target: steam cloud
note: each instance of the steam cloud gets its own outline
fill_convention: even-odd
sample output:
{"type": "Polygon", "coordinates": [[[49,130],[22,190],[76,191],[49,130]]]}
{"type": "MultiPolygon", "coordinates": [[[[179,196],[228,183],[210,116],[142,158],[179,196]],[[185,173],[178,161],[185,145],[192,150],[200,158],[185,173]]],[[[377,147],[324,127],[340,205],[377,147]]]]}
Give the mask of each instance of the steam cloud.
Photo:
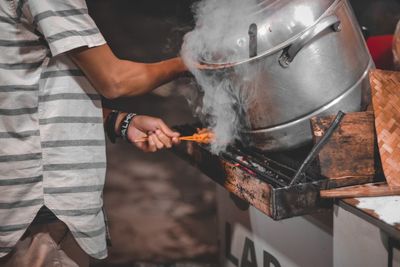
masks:
{"type": "Polygon", "coordinates": [[[216,141],[211,146],[211,151],[216,154],[226,149],[227,145],[235,139],[239,139],[239,132],[246,124],[241,112],[249,105],[249,95],[252,91],[249,85],[254,71],[247,67],[223,68],[216,70],[199,70],[199,62],[206,63],[220,64],[237,62],[249,58],[249,47],[247,34],[249,29],[249,25],[253,22],[254,9],[259,1],[255,0],[203,0],[194,5],[193,10],[195,14],[196,28],[186,35],[182,49],[181,54],[186,64],[195,77],[201,89],[202,97],[202,103],[193,103],[200,108],[197,112],[201,120],[210,126],[216,135],[216,141]]]}

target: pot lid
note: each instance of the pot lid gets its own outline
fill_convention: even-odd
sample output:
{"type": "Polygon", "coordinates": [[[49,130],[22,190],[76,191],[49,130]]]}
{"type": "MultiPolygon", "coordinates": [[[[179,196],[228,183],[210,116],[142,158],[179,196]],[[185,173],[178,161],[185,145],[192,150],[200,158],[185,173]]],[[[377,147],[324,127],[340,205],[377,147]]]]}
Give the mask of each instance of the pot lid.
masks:
{"type": "Polygon", "coordinates": [[[336,0],[244,0],[205,0],[202,5],[197,6],[196,21],[196,28],[185,37],[184,49],[191,54],[194,60],[207,64],[221,64],[238,62],[246,60],[255,55],[261,55],[304,31],[316,23],[318,19],[322,16],[336,0]]]}

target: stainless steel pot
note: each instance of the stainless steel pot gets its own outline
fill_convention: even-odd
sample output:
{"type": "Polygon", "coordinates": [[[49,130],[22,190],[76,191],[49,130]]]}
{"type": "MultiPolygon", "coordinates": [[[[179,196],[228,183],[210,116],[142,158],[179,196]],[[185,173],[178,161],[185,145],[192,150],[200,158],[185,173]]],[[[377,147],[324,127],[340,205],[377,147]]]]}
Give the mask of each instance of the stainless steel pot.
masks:
{"type": "Polygon", "coordinates": [[[246,142],[263,150],[280,150],[292,148],[302,145],[311,140],[310,118],[317,115],[334,114],[340,110],[347,112],[360,111],[369,101],[369,91],[368,72],[373,66],[371,58],[350,5],[346,0],[317,0],[271,1],[260,1],[260,3],[245,12],[253,12],[250,19],[244,19],[246,24],[240,30],[230,29],[227,44],[233,44],[228,53],[234,53],[234,62],[224,62],[215,50],[202,56],[201,62],[208,65],[203,71],[208,75],[232,80],[232,91],[242,91],[237,94],[247,99],[241,107],[244,128],[240,131],[246,142]]]}

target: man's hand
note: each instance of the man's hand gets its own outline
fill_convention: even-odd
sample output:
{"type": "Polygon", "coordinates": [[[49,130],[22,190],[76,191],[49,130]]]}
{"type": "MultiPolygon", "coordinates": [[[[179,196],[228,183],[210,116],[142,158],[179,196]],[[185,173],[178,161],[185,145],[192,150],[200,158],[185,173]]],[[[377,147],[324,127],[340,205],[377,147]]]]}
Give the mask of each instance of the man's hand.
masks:
{"type": "Polygon", "coordinates": [[[179,133],[172,131],[161,119],[153,117],[148,116],[136,115],[132,120],[129,126],[128,131],[128,140],[141,150],[147,152],[154,152],[161,149],[166,148],[171,148],[175,144],[179,144],[179,133]],[[141,139],[146,137],[149,141],[141,142],[135,142],[136,140],[141,139]]]}

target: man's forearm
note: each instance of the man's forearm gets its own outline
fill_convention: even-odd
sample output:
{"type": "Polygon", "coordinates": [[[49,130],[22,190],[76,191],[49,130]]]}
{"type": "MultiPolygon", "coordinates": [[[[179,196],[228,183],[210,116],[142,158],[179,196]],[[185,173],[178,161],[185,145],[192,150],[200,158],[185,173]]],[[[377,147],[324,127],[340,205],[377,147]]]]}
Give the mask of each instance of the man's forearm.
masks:
{"type": "Polygon", "coordinates": [[[82,70],[98,92],[107,98],[117,98],[127,96],[133,96],[143,94],[155,89],[159,86],[170,81],[187,71],[186,67],[181,58],[175,58],[156,63],[142,63],[118,59],[107,45],[97,47],[91,48],[81,48],[73,51],[69,54],[72,59],[82,70]]]}
{"type": "Polygon", "coordinates": [[[115,74],[118,80],[118,91],[121,96],[133,96],[147,93],[168,82],[178,77],[187,70],[186,67],[180,58],[175,58],[155,63],[146,64],[127,61],[121,62],[115,74]]]}

